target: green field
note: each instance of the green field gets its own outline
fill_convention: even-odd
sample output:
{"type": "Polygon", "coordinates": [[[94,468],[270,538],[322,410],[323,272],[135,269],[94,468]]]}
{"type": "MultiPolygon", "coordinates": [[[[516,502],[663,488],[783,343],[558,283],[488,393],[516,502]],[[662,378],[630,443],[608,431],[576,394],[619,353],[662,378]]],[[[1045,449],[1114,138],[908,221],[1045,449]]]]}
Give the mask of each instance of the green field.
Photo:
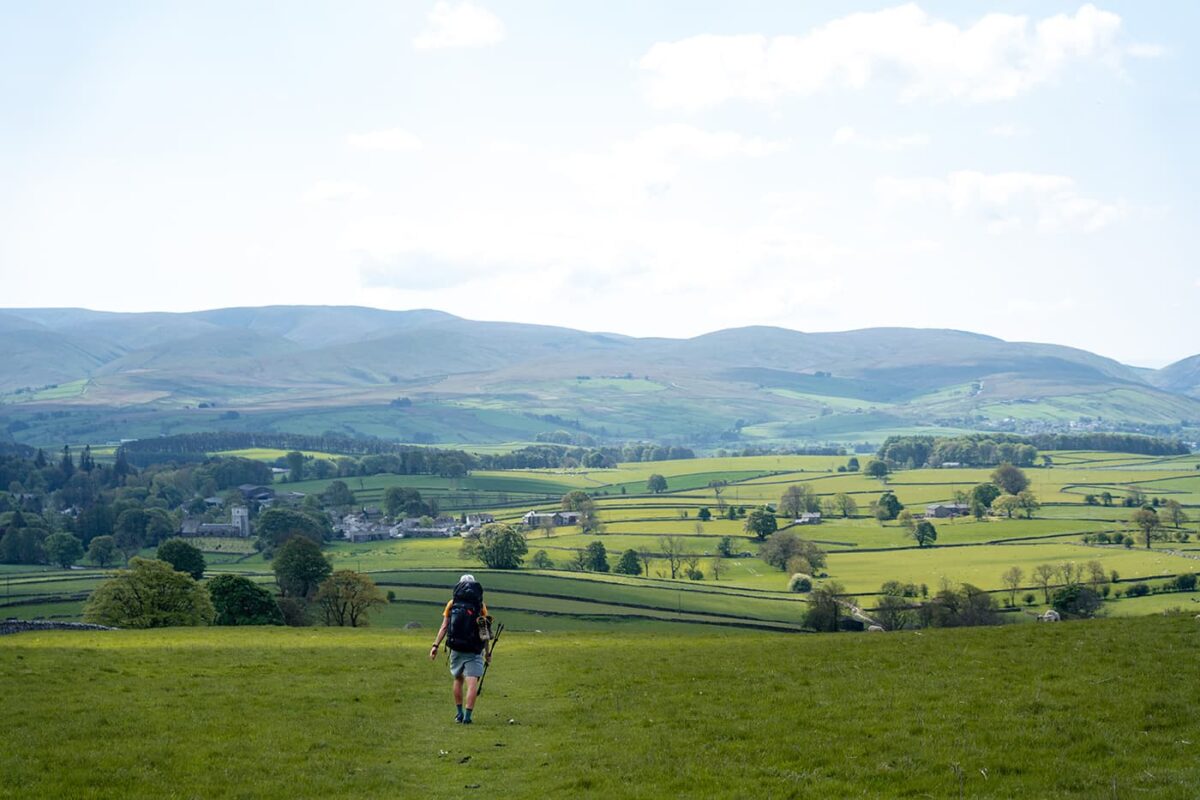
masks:
{"type": "Polygon", "coordinates": [[[756,797],[1187,798],[1200,783],[1200,630],[1189,616],[855,636],[657,630],[638,622],[602,633],[571,631],[509,634],[502,640],[472,727],[454,726],[444,663],[427,660],[429,630],[233,629],[26,633],[0,639],[0,685],[6,746],[0,750],[0,795],[8,797],[405,797],[454,795],[512,797],[756,797]]]}

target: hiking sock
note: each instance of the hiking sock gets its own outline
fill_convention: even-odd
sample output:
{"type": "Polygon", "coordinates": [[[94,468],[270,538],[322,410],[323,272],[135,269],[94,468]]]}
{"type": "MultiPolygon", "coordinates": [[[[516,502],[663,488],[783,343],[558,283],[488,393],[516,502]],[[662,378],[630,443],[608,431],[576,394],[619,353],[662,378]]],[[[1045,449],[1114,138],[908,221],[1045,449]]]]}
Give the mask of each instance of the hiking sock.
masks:
{"type": "Polygon", "coordinates": [[[455,722],[463,722],[464,718],[464,710],[462,704],[456,705],[457,711],[455,718],[455,722]]]}
{"type": "Polygon", "coordinates": [[[462,724],[472,724],[472,709],[468,708],[464,710],[462,724]]]}

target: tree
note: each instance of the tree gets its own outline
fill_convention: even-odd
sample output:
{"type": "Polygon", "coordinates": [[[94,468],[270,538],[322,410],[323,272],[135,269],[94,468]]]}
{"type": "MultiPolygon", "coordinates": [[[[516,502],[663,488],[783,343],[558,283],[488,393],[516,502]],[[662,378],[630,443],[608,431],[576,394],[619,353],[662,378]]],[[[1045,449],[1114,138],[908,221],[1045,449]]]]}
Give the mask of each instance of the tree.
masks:
{"type": "Polygon", "coordinates": [[[106,535],[93,538],[87,552],[87,559],[94,564],[102,568],[107,567],[116,560],[117,550],[114,537],[106,535]]]}
{"type": "Polygon", "coordinates": [[[332,567],[316,542],[305,536],[293,536],[285,541],[274,558],[273,567],[277,583],[283,596],[303,600],[311,597],[320,585],[332,573],[332,567]]]}
{"type": "Polygon", "coordinates": [[[658,473],[649,475],[646,486],[647,491],[656,494],[664,492],[668,490],[668,485],[664,476],[658,473]]]}
{"type": "Polygon", "coordinates": [[[765,508],[759,508],[750,512],[747,516],[744,526],[745,531],[754,535],[760,541],[764,540],[778,529],[776,516],[765,508]]]}
{"type": "Polygon", "coordinates": [[[286,453],[285,460],[289,470],[288,479],[293,482],[304,480],[305,474],[305,457],[302,452],[295,451],[286,453]]]}
{"type": "Polygon", "coordinates": [[[1092,560],[1087,563],[1086,567],[1089,575],[1089,583],[1094,591],[1099,591],[1099,587],[1107,581],[1107,576],[1101,562],[1097,560],[1092,560]]]}
{"type": "Polygon", "coordinates": [[[370,577],[352,570],[337,570],[321,583],[315,599],[322,609],[326,626],[355,627],[368,625],[370,609],[386,604],[386,599],[370,577]]]}
{"type": "Polygon", "coordinates": [[[641,574],[641,563],[637,552],[633,547],[623,552],[616,566],[613,571],[618,574],[631,575],[635,576],[641,574]]]}
{"type": "Polygon", "coordinates": [[[910,603],[905,601],[902,597],[891,595],[884,595],[877,603],[876,607],[872,612],[877,622],[887,631],[901,630],[911,622],[911,616],[910,603]]]}
{"type": "Polygon", "coordinates": [[[719,557],[711,559],[711,570],[714,581],[719,581],[719,577],[722,570],[722,559],[719,557]]]}
{"type": "Polygon", "coordinates": [[[114,536],[117,547],[121,550],[128,559],[145,545],[146,513],[142,508],[128,508],[119,514],[114,525],[114,536]]]}
{"type": "Polygon", "coordinates": [[[15,527],[11,525],[0,541],[0,562],[12,564],[37,564],[44,563],[46,557],[43,544],[48,532],[41,528],[29,527],[15,527]]]}
{"type": "Polygon", "coordinates": [[[1014,495],[1018,494],[1029,486],[1029,480],[1023,471],[1010,463],[1002,463],[993,472],[990,477],[991,481],[1006,493],[1014,495]]]}
{"type": "Polygon", "coordinates": [[[390,486],[385,490],[382,503],[386,514],[391,517],[398,517],[402,516],[417,517],[430,513],[433,509],[431,504],[423,501],[419,491],[404,486],[390,486]]]}
{"type": "Polygon", "coordinates": [[[580,525],[582,533],[599,533],[603,527],[599,519],[595,502],[587,493],[581,490],[574,490],[562,496],[561,505],[562,509],[568,511],[577,511],[580,515],[580,525]]]}
{"type": "Polygon", "coordinates": [[[291,538],[302,535],[318,545],[325,539],[326,526],[309,514],[289,509],[273,507],[259,514],[255,527],[261,545],[267,549],[277,548],[291,538]]]}
{"type": "Polygon", "coordinates": [[[201,551],[193,545],[180,538],[168,540],[160,545],[156,552],[156,558],[169,564],[178,571],[186,573],[197,580],[201,579],[206,568],[206,561],[201,551]]]}
{"type": "Polygon", "coordinates": [[[891,471],[886,462],[878,459],[873,459],[867,462],[864,472],[870,477],[875,478],[884,482],[891,471]]]}
{"type": "Polygon", "coordinates": [[[531,569],[553,569],[555,565],[545,550],[537,550],[530,560],[529,565],[531,569]]]}
{"type": "Polygon", "coordinates": [[[90,623],[130,628],[145,628],[204,625],[210,623],[216,614],[206,589],[188,575],[177,571],[165,562],[134,557],[128,569],[119,571],[95,590],[85,605],[84,619],[90,623]]]}
{"type": "Polygon", "coordinates": [[[1111,492],[1105,491],[1100,495],[1102,505],[1107,506],[1113,506],[1113,496],[1111,492]]]}
{"type": "Polygon", "coordinates": [[[216,576],[206,584],[215,612],[213,624],[221,626],[262,625],[283,625],[283,619],[277,602],[268,590],[243,576],[226,574],[216,576]]]}
{"type": "Polygon", "coordinates": [[[1166,514],[1173,527],[1179,528],[1189,521],[1189,517],[1184,511],[1182,506],[1177,500],[1171,499],[1166,502],[1166,514]]]}
{"type": "Polygon", "coordinates": [[[907,535],[911,537],[915,532],[917,523],[912,514],[908,509],[904,509],[897,517],[898,524],[905,529],[907,535]]]}
{"type": "Polygon", "coordinates": [[[178,525],[168,512],[160,508],[146,508],[144,544],[149,545],[155,545],[174,535],[178,530],[178,525]]]}
{"type": "Polygon", "coordinates": [[[882,494],[875,504],[874,515],[880,522],[896,519],[904,507],[893,492],[887,491],[882,494]]]}
{"type": "Polygon", "coordinates": [[[1001,490],[993,483],[977,484],[970,492],[970,503],[978,502],[985,508],[990,508],[995,500],[1002,494],[1001,490]]]}
{"type": "Polygon", "coordinates": [[[850,603],[850,598],[840,599],[845,590],[840,583],[831,581],[814,588],[810,593],[808,602],[809,606],[803,623],[808,627],[819,632],[837,632],[840,628],[840,623],[843,616],[843,602],[850,603]]]}
{"type": "Polygon", "coordinates": [[[796,534],[790,531],[783,531],[770,536],[760,548],[759,557],[769,565],[785,572],[793,572],[800,571],[807,572],[824,567],[826,563],[826,552],[813,542],[802,539],[796,534]],[[795,570],[790,567],[797,557],[804,559],[808,566],[807,570],[795,570]]]}
{"type": "Polygon", "coordinates": [[[1161,525],[1157,514],[1151,507],[1143,507],[1134,513],[1132,520],[1141,532],[1146,549],[1151,548],[1151,544],[1155,534],[1161,525]]]}
{"type": "Polygon", "coordinates": [[[997,498],[992,505],[993,510],[1003,514],[1008,518],[1012,518],[1013,514],[1020,508],[1020,499],[1015,495],[1007,494],[997,498]]]}
{"type": "Polygon", "coordinates": [[[848,460],[846,466],[847,472],[858,472],[860,468],[860,464],[858,458],[852,455],[848,460]]]}
{"type": "Polygon", "coordinates": [[[525,537],[511,526],[498,523],[492,523],[483,527],[481,531],[472,534],[464,539],[462,549],[463,556],[477,559],[491,569],[515,569],[519,568],[528,549],[525,537]]]}
{"type": "Polygon", "coordinates": [[[701,507],[697,514],[698,519],[704,522],[708,522],[712,517],[712,513],[708,507],[701,507]]]}
{"type": "Polygon", "coordinates": [[[598,540],[593,540],[582,550],[580,562],[583,570],[593,572],[607,572],[611,569],[607,559],[607,551],[602,541],[598,540]]]}
{"type": "Polygon", "coordinates": [[[801,484],[795,484],[788,487],[782,494],[777,513],[784,518],[796,519],[804,512],[813,512],[819,510],[819,499],[809,486],[801,484]]]}
{"type": "Polygon", "coordinates": [[[1027,490],[1023,490],[1017,494],[1018,505],[1021,510],[1024,511],[1027,519],[1031,519],[1034,512],[1040,508],[1040,504],[1033,492],[1027,490]]]}
{"type": "Polygon", "coordinates": [[[340,480],[333,480],[321,494],[322,501],[325,505],[335,507],[346,507],[354,505],[356,501],[355,496],[346,483],[340,480]]]}
{"type": "MultiPolygon", "coordinates": [[[[667,560],[670,572],[670,576],[673,580],[678,576],[683,559],[686,555],[685,542],[681,537],[675,536],[659,537],[659,544],[663,557],[667,560]]],[[[645,563],[649,564],[648,559],[644,559],[645,563]]]]}
{"type": "Polygon", "coordinates": [[[922,520],[917,523],[911,537],[916,541],[919,547],[925,547],[936,541],[937,537],[937,532],[935,526],[927,520],[922,520]]]}
{"type": "Polygon", "coordinates": [[[1010,605],[1015,605],[1016,601],[1016,593],[1019,589],[1024,576],[1023,570],[1018,566],[1013,566],[1002,574],[1002,582],[1010,590],[1010,605]]]}
{"type": "Polygon", "coordinates": [[[1101,599],[1098,593],[1087,587],[1079,584],[1072,584],[1058,589],[1054,594],[1052,604],[1055,610],[1065,617],[1092,617],[1101,606],[1101,599]]]}
{"type": "Polygon", "coordinates": [[[62,569],[67,569],[83,557],[84,553],[82,543],[74,534],[62,533],[57,533],[47,536],[43,543],[45,553],[50,562],[59,565],[62,569]]]}
{"type": "Polygon", "coordinates": [[[848,518],[858,513],[858,506],[856,500],[850,495],[846,493],[839,493],[833,496],[833,504],[835,509],[842,514],[843,518],[848,518]]]}
{"type": "Polygon", "coordinates": [[[1044,598],[1044,602],[1050,603],[1049,587],[1057,573],[1057,569],[1053,566],[1048,564],[1040,564],[1032,571],[1032,578],[1036,585],[1040,586],[1043,592],[1044,598]]]}
{"type": "Polygon", "coordinates": [[[733,557],[736,555],[733,544],[733,539],[728,536],[724,536],[718,541],[717,548],[718,555],[724,557],[733,557]]]}

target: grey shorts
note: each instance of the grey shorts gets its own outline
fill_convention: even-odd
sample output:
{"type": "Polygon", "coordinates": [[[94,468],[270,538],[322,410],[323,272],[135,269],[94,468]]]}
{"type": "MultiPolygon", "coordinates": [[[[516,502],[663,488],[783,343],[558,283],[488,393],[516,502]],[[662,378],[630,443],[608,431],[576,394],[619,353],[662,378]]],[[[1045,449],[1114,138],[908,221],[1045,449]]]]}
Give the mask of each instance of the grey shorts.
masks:
{"type": "Polygon", "coordinates": [[[480,678],[484,673],[485,661],[482,653],[477,654],[450,650],[450,671],[452,676],[456,678],[462,676],[480,678]]]}

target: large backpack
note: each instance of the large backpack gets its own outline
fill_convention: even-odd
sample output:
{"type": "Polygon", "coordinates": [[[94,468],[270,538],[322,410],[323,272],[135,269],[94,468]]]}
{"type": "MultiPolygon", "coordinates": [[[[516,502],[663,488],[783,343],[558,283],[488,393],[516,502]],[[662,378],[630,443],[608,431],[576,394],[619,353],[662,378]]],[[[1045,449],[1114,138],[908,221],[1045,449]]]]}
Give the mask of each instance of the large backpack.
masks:
{"type": "Polygon", "coordinates": [[[478,582],[458,583],[454,590],[450,613],[447,639],[450,649],[458,652],[481,653],[485,647],[479,632],[479,620],[482,614],[483,588],[478,582]]]}

